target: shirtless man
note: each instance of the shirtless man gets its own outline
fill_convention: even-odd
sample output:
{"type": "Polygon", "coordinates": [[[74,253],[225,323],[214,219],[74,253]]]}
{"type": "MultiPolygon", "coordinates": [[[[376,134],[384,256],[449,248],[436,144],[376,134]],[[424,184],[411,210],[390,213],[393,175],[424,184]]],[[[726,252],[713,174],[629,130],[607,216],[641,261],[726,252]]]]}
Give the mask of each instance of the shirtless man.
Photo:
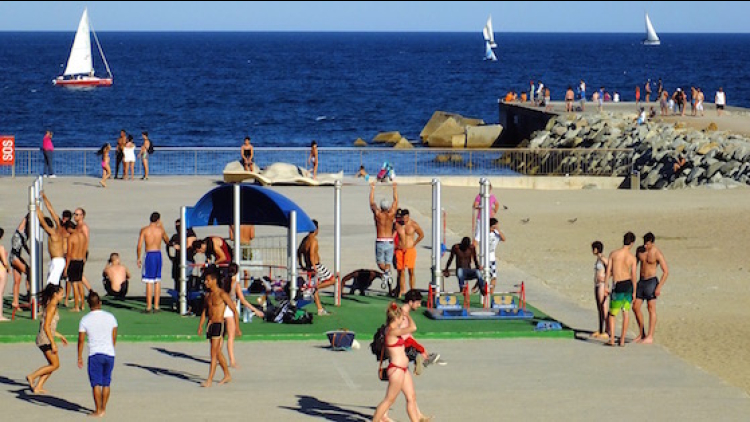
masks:
{"type": "Polygon", "coordinates": [[[202,385],[202,387],[211,387],[216,370],[217,360],[224,374],[224,378],[218,384],[223,384],[231,381],[231,376],[228,368],[226,359],[223,354],[222,349],[222,344],[224,332],[224,314],[226,307],[230,308],[234,316],[237,337],[242,335],[240,328],[237,308],[227,292],[222,289],[218,284],[219,270],[214,266],[209,266],[205,272],[205,279],[204,284],[207,292],[204,298],[204,304],[198,329],[198,335],[202,334],[203,327],[206,320],[206,316],[208,313],[208,325],[206,329],[206,337],[210,343],[210,352],[211,358],[209,375],[206,381],[202,385]]]}
{"type": "Polygon", "coordinates": [[[378,266],[384,274],[384,279],[390,285],[390,270],[394,255],[393,226],[395,216],[398,205],[397,185],[393,181],[393,200],[381,199],[379,207],[375,202],[375,181],[370,183],[370,193],[369,200],[376,228],[376,240],[375,247],[376,261],[378,266]]]}
{"type": "Polygon", "coordinates": [[[194,241],[192,245],[192,254],[201,253],[205,254],[207,260],[212,260],[214,264],[227,264],[231,263],[232,253],[224,239],[218,236],[209,236],[201,240],[194,241]]]}
{"type": "Polygon", "coordinates": [[[141,229],[137,245],[137,262],[138,268],[142,267],[141,253],[144,243],[146,252],[145,265],[143,265],[142,282],[146,284],[146,308],[143,313],[160,312],[159,304],[160,302],[160,287],[162,263],[161,248],[161,241],[168,245],[169,241],[158,212],[153,212],[150,217],[150,224],[141,229]],[[153,309],[152,306],[152,293],[153,295],[153,309]]]}
{"type": "MultiPolygon", "coordinates": [[[[619,344],[624,347],[629,319],[629,311],[635,295],[636,279],[636,259],[631,250],[636,236],[631,232],[627,232],[624,236],[623,247],[610,253],[609,258],[609,263],[605,280],[612,278],[614,283],[610,298],[610,306],[608,318],[608,331],[610,335],[609,343],[604,343],[610,346],[614,346],[615,336],[615,320],[619,312],[623,309],[623,322],[619,344]]],[[[605,294],[610,294],[609,289],[605,287],[605,294]]]]}
{"type": "Polygon", "coordinates": [[[129,280],[131,275],[127,267],[121,264],[119,253],[113,252],[110,256],[109,260],[102,273],[104,287],[107,294],[119,298],[124,298],[127,293],[129,285],[129,280]]]}
{"type": "MultiPolygon", "coordinates": [[[[239,249],[237,247],[237,243],[234,237],[234,226],[232,223],[229,227],[229,239],[235,242],[235,249],[239,250],[243,261],[248,261],[252,259],[252,250],[250,246],[252,241],[255,237],[255,226],[251,224],[240,224],[240,236],[239,249]]],[[[246,289],[249,282],[249,274],[247,268],[244,271],[243,278],[246,289]]]]}
{"type": "Polygon", "coordinates": [[[640,267],[640,278],[637,284],[635,300],[633,304],[633,309],[638,325],[638,335],[635,340],[638,343],[644,343],[649,344],[653,343],[653,339],[657,317],[656,312],[656,299],[660,296],[661,290],[669,274],[668,265],[660,249],[654,245],[655,237],[650,231],[643,236],[644,243],[643,247],[639,249],[637,256],[640,267]],[[647,336],[644,328],[644,319],[641,311],[641,307],[643,300],[647,300],[647,306],[649,317],[649,327],[647,336]],[[656,278],[657,267],[661,267],[662,273],[660,280],[656,278]]]}
{"type": "Polygon", "coordinates": [[[48,250],[50,257],[50,261],[48,269],[48,273],[47,284],[52,284],[59,285],[61,277],[66,266],[66,262],[64,250],[64,246],[67,236],[67,232],[64,236],[58,229],[61,229],[60,225],[60,221],[52,209],[44,193],[41,193],[53,218],[45,217],[41,207],[37,204],[37,215],[41,226],[48,235],[48,250]]]}
{"type": "MultiPolygon", "coordinates": [[[[127,134],[124,129],[120,131],[120,135],[117,140],[116,153],[116,162],[114,175],[114,179],[118,178],[117,176],[119,172],[119,168],[123,161],[124,154],[123,150],[127,141],[127,134]]],[[[122,179],[124,175],[124,164],[123,166],[123,174],[120,178],[122,179]]]]}
{"type": "Polygon", "coordinates": [[[424,237],[424,233],[419,224],[411,220],[408,209],[402,209],[401,215],[401,219],[397,219],[395,226],[398,234],[398,244],[395,252],[397,271],[398,269],[400,291],[399,297],[405,294],[407,290],[405,284],[404,269],[408,269],[410,289],[415,289],[415,268],[417,251],[416,246],[424,237]]]}
{"type": "Polygon", "coordinates": [[[477,280],[477,285],[482,295],[486,294],[485,284],[481,272],[482,268],[478,261],[476,249],[471,243],[470,237],[464,237],[460,244],[454,244],[450,251],[450,255],[443,272],[445,276],[449,276],[449,268],[454,258],[456,259],[456,275],[459,281],[459,287],[462,292],[464,289],[466,280],[477,280]],[[471,267],[471,263],[473,259],[475,267],[473,270],[471,267]]]}
{"type": "Polygon", "coordinates": [[[86,255],[88,248],[88,241],[82,230],[76,227],[72,221],[68,221],[67,228],[69,233],[67,245],[66,266],[65,272],[68,277],[68,282],[71,283],[73,289],[74,305],[73,312],[81,312],[84,302],[83,278],[86,255]]]}
{"type": "MultiPolygon", "coordinates": [[[[84,221],[86,214],[85,210],[81,208],[76,208],[73,214],[73,220],[78,230],[82,231],[86,238],[87,248],[85,252],[85,256],[84,261],[88,259],[89,252],[88,250],[88,246],[90,243],[90,230],[88,224],[84,221]]],[[[91,290],[91,286],[84,274],[82,281],[83,285],[87,290],[87,291],[91,290]]]]}
{"type": "Polygon", "coordinates": [[[320,262],[319,250],[317,237],[318,231],[318,224],[317,220],[312,220],[316,228],[314,232],[310,232],[302,241],[297,251],[298,260],[301,268],[308,272],[312,272],[313,276],[316,280],[313,297],[318,311],[318,316],[325,316],[330,314],[322,305],[319,296],[319,290],[335,284],[336,280],[334,275],[324,266],[320,262]]]}
{"type": "Polygon", "coordinates": [[[365,296],[365,292],[376,278],[380,278],[382,281],[383,275],[380,271],[368,269],[360,269],[353,271],[346,275],[341,280],[342,289],[347,281],[353,280],[348,294],[353,295],[359,289],[359,296],[365,296]]]}

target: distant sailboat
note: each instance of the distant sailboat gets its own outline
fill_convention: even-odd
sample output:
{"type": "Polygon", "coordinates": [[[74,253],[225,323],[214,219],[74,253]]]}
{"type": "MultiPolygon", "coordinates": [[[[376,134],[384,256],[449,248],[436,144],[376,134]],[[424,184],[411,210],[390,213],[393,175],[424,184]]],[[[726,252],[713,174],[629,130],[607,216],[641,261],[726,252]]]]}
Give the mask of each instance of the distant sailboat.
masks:
{"type": "Polygon", "coordinates": [[[485,53],[484,60],[489,61],[497,61],[497,58],[493,50],[497,45],[494,40],[494,32],[492,27],[491,14],[488,18],[487,22],[483,29],[483,35],[485,42],[485,53]]]}
{"type": "Polygon", "coordinates": [[[491,47],[490,41],[486,41],[485,44],[485,55],[484,60],[493,61],[497,61],[497,58],[494,52],[491,47]]]}
{"type": "Polygon", "coordinates": [[[64,74],[53,80],[53,84],[64,86],[111,86],[113,82],[113,77],[96,34],[90,24],[87,9],[84,9],[73,44],[64,74]],[[93,35],[106,68],[108,77],[102,78],[94,76],[94,71],[92,58],[91,33],[93,35]]]}
{"type": "Polygon", "coordinates": [[[651,22],[647,13],[646,12],[645,18],[647,38],[643,42],[644,45],[660,45],[660,40],[651,22]]]}
{"type": "Polygon", "coordinates": [[[491,48],[496,48],[497,46],[494,39],[494,33],[492,25],[492,20],[491,15],[490,15],[484,28],[483,27],[483,32],[484,40],[489,42],[491,48]]]}

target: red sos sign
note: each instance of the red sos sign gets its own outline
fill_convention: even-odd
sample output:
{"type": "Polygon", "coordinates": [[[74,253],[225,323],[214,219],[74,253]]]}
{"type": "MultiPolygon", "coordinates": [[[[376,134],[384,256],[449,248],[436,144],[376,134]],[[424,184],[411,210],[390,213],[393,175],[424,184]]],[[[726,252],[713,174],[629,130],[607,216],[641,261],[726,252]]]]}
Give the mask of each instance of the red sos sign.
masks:
{"type": "Polygon", "coordinates": [[[14,136],[0,135],[0,165],[13,165],[15,160],[15,140],[14,136]]]}

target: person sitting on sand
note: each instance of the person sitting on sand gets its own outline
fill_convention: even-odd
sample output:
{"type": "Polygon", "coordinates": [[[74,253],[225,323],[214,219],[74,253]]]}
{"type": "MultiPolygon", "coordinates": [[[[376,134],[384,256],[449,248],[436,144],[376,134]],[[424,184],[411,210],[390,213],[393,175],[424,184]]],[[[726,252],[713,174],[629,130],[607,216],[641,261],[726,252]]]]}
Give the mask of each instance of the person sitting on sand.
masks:
{"type": "Polygon", "coordinates": [[[127,294],[129,284],[129,280],[131,276],[129,270],[125,266],[121,264],[119,253],[112,252],[102,274],[104,288],[108,295],[118,298],[124,298],[127,294]]]}

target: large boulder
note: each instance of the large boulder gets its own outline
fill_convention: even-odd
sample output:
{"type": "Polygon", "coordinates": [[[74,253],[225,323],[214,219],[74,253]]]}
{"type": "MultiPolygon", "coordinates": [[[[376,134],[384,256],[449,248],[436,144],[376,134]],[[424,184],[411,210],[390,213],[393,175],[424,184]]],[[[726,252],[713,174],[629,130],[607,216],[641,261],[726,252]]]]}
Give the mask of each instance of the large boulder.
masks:
{"type": "Polygon", "coordinates": [[[396,144],[402,139],[402,135],[397,131],[392,131],[390,132],[382,132],[377,135],[373,138],[372,142],[377,143],[383,143],[396,144]]]}
{"type": "MultiPolygon", "coordinates": [[[[458,114],[441,111],[436,111],[420,133],[420,138],[424,143],[428,143],[428,138],[444,124],[447,119],[452,119],[461,127],[467,127],[483,125],[484,121],[481,119],[466,118],[458,114]]],[[[462,129],[461,133],[463,133],[462,129]]]]}

